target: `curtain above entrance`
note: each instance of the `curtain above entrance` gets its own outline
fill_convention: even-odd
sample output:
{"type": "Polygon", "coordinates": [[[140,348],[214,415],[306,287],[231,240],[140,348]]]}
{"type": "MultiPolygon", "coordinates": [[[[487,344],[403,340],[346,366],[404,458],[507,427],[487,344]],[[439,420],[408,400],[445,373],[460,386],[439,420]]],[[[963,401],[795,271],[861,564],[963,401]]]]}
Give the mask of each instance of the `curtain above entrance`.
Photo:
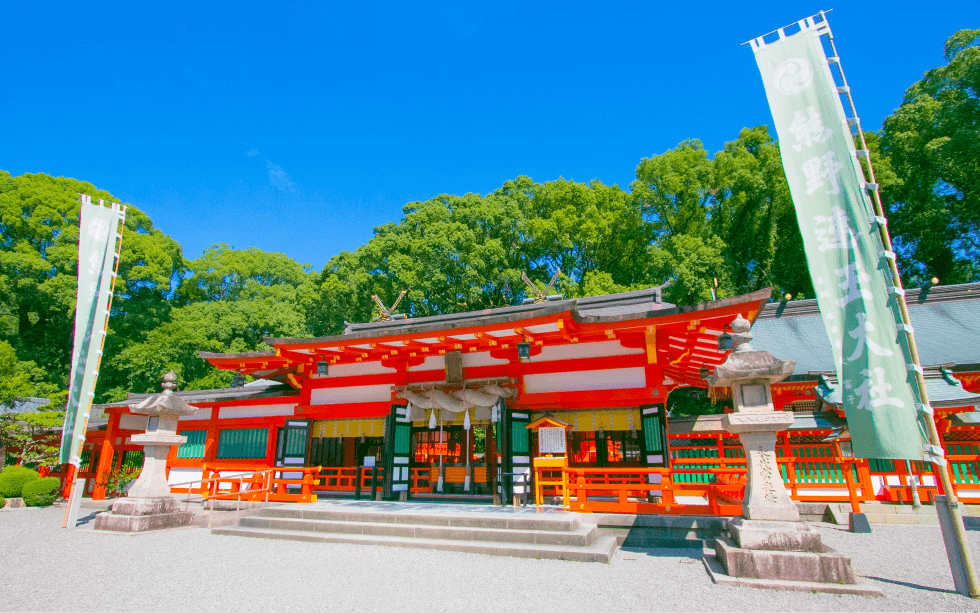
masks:
{"type": "Polygon", "coordinates": [[[642,430],[640,409],[636,408],[628,409],[598,409],[582,411],[578,410],[573,411],[557,410],[545,412],[532,412],[530,418],[532,422],[546,415],[571,425],[573,431],[579,431],[583,432],[596,431],[601,427],[604,431],[622,431],[631,430],[631,424],[636,431],[642,430]]]}
{"type": "Polygon", "coordinates": [[[366,436],[367,437],[379,437],[384,435],[384,419],[380,418],[370,419],[328,420],[317,420],[313,422],[312,437],[317,438],[337,438],[366,436]]]}

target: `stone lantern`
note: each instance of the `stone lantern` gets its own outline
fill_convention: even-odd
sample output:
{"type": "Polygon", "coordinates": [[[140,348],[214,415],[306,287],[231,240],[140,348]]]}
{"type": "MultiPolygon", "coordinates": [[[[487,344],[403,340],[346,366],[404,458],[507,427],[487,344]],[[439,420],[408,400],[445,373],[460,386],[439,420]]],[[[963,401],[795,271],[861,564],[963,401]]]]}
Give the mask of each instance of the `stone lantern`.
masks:
{"type": "Polygon", "coordinates": [[[111,512],[98,514],[95,529],[131,532],[169,528],[191,524],[192,513],[188,511],[179,511],[176,498],[171,495],[166,475],[166,459],[172,446],[185,443],[187,438],[176,434],[179,416],[192,414],[199,410],[173,395],[177,376],[171,370],[163,378],[162,393],[153,395],[130,407],[130,413],[148,415],[146,433],[131,436],[131,442],[144,446],[144,462],[140,475],[128,492],[127,497],[114,502],[111,512]]]}
{"type": "MultiPolygon", "coordinates": [[[[750,322],[738,315],[731,325],[736,350],[717,368],[708,380],[712,387],[731,387],[735,413],[723,416],[722,425],[726,431],[737,434],[744,449],[747,463],[747,479],[741,517],[729,521],[729,537],[716,538],[716,557],[728,575],[727,579],[738,578],[734,583],[749,584],[754,580],[763,583],[757,587],[788,588],[785,583],[766,585],[765,580],[807,582],[807,589],[865,594],[867,588],[857,587],[849,558],[825,547],[817,530],[801,520],[798,507],[789,497],[778,466],[775,447],[778,432],[788,429],[794,421],[794,413],[774,410],[770,384],[786,379],[794,370],[795,362],[776,359],[768,352],[754,350],[751,346],[750,322]]],[[[719,584],[724,576],[713,572],[713,577],[719,584]]]]}

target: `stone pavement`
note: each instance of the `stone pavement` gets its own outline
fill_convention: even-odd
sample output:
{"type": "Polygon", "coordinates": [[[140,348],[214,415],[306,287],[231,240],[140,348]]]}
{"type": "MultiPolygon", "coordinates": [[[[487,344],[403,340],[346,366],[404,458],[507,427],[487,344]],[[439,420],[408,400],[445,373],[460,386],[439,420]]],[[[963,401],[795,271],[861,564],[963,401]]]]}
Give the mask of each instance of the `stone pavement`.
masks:
{"type": "MultiPolygon", "coordinates": [[[[403,611],[459,611],[622,610],[626,611],[755,610],[787,611],[912,610],[977,610],[980,603],[955,595],[938,527],[897,525],[875,526],[873,534],[850,534],[837,525],[817,524],[826,544],[851,556],[857,572],[885,592],[886,598],[779,592],[712,585],[700,561],[701,550],[623,548],[609,564],[587,564],[554,560],[516,559],[464,553],[369,546],[218,537],[199,527],[131,536],[60,529],[64,508],[0,510],[1,610],[52,611],[225,611],[229,610],[324,611],[398,610],[403,611]]],[[[967,532],[974,555],[980,552],[980,532],[967,532]]]]}

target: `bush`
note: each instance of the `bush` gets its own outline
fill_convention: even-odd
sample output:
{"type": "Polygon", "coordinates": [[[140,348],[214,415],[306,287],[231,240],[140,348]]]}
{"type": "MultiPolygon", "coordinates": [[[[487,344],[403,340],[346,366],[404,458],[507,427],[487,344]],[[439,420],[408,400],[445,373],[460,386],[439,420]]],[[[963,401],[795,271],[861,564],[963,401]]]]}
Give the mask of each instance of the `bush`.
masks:
{"type": "Polygon", "coordinates": [[[50,506],[58,497],[61,484],[59,479],[55,477],[47,477],[31,481],[23,486],[22,496],[25,506],[32,507],[37,507],[50,506]]]}
{"type": "Polygon", "coordinates": [[[0,509],[4,508],[6,503],[4,497],[0,496],[0,509]]]}
{"type": "Polygon", "coordinates": [[[7,498],[16,498],[22,496],[22,489],[27,482],[40,479],[38,472],[28,468],[20,466],[7,466],[0,473],[0,496],[7,498]]]}

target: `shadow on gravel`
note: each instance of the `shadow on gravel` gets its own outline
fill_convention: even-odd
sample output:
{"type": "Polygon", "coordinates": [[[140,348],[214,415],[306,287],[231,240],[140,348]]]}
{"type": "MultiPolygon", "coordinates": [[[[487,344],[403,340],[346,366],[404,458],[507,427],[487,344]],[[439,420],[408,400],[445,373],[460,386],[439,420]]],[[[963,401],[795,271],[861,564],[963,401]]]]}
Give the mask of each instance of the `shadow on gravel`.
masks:
{"type": "Polygon", "coordinates": [[[86,516],[78,518],[76,522],[76,527],[82,526],[91,522],[101,511],[95,511],[86,516]]]}
{"type": "Polygon", "coordinates": [[[956,594],[958,593],[954,590],[925,586],[908,582],[888,579],[870,575],[866,575],[865,578],[886,583],[917,589],[935,592],[944,593],[956,594]]]}
{"type": "Polygon", "coordinates": [[[620,551],[636,554],[642,554],[655,557],[662,557],[685,558],[699,560],[703,554],[700,549],[666,548],[621,547],[620,551]]]}

